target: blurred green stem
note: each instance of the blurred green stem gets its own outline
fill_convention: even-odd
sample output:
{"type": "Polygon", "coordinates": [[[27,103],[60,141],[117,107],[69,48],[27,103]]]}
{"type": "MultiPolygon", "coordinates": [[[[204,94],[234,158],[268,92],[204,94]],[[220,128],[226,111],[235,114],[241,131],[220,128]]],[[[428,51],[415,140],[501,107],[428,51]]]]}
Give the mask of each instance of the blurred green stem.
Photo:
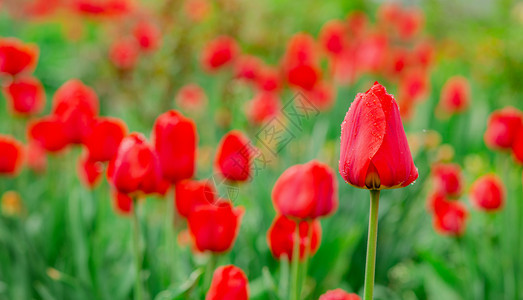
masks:
{"type": "Polygon", "coordinates": [[[165,230],[166,248],[167,252],[165,257],[168,258],[169,278],[170,283],[177,281],[176,274],[177,274],[176,269],[176,250],[175,238],[176,240],[175,217],[174,200],[175,194],[175,185],[172,186],[172,191],[168,192],[166,201],[167,211],[165,230]]]}
{"type": "Polygon", "coordinates": [[[133,205],[132,209],[133,213],[133,246],[135,262],[135,268],[136,276],[135,278],[134,297],[135,300],[142,300],[143,298],[142,292],[141,273],[141,267],[142,261],[140,245],[140,228],[138,212],[138,202],[136,197],[133,197],[133,205]]]}
{"type": "Polygon", "coordinates": [[[307,238],[306,242],[305,249],[304,261],[302,266],[301,267],[301,273],[299,287],[300,287],[299,291],[299,295],[301,298],[302,294],[302,288],[304,285],[306,281],[308,272],[308,268],[310,257],[312,247],[312,243],[313,225],[315,220],[311,220],[307,220],[308,226],[307,238]]]}
{"type": "Polygon", "coordinates": [[[377,238],[378,220],[379,200],[380,190],[370,190],[370,212],[369,221],[368,242],[367,246],[366,267],[365,275],[364,292],[364,300],[369,300],[373,299],[374,280],[375,274],[376,248],[377,250],[377,238]]]}
{"type": "Polygon", "coordinates": [[[291,266],[291,286],[290,291],[291,295],[289,299],[296,300],[300,299],[300,292],[301,288],[299,283],[299,279],[300,249],[300,244],[299,225],[299,221],[296,221],[296,228],[294,232],[293,245],[292,259],[291,266]]]}
{"type": "Polygon", "coordinates": [[[217,256],[213,253],[211,253],[209,259],[207,263],[206,270],[204,276],[204,290],[206,293],[210,287],[213,275],[217,260],[217,256]]]}

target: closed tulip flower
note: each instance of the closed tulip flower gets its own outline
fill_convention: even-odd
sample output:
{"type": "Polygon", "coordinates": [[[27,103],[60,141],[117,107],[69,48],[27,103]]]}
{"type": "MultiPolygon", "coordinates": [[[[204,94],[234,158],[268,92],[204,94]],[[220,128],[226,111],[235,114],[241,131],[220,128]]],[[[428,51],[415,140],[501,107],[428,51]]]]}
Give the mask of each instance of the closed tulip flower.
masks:
{"type": "Polygon", "coordinates": [[[523,164],[523,125],[517,133],[516,136],[512,145],[512,152],[515,159],[521,164],[523,164]]]}
{"type": "Polygon", "coordinates": [[[110,181],[119,192],[127,194],[134,193],[140,191],[146,193],[153,193],[157,191],[158,184],[161,180],[161,172],[158,158],[152,146],[148,143],[143,135],[136,133],[132,133],[123,139],[120,144],[117,152],[110,164],[108,174],[110,181]]]}
{"type": "Polygon", "coordinates": [[[464,233],[466,225],[466,221],[468,217],[468,212],[466,207],[461,203],[456,201],[452,201],[441,207],[441,208],[434,216],[434,226],[437,232],[443,235],[454,236],[460,236],[464,233]]]}
{"type": "Polygon", "coordinates": [[[321,75],[317,60],[318,60],[318,53],[315,40],[309,34],[300,33],[292,37],[287,46],[286,52],[282,62],[282,66],[288,83],[293,86],[302,88],[306,90],[311,90],[320,79],[321,75]]]}
{"type": "Polygon", "coordinates": [[[234,66],[234,73],[236,78],[241,79],[248,81],[255,81],[262,66],[263,66],[263,62],[258,58],[254,56],[248,55],[242,55],[235,61],[234,66]]]}
{"type": "Polygon", "coordinates": [[[341,147],[339,166],[340,173],[347,183],[359,188],[376,189],[387,189],[404,187],[415,181],[418,176],[418,171],[414,164],[401,120],[398,107],[392,95],[388,94],[382,85],[375,83],[373,87],[364,94],[358,94],[346,115],[342,124],[341,147]]]}
{"type": "Polygon", "coordinates": [[[205,47],[202,55],[201,62],[204,69],[208,71],[215,71],[231,63],[238,55],[240,51],[238,46],[236,42],[233,38],[226,36],[220,36],[209,42],[205,47]]]}
{"type": "Polygon", "coordinates": [[[225,179],[238,182],[247,181],[251,175],[251,166],[253,158],[253,146],[247,137],[241,132],[237,130],[232,130],[223,137],[219,144],[215,160],[216,168],[225,179]]]}
{"type": "Polygon", "coordinates": [[[23,145],[18,141],[12,137],[7,135],[0,134],[0,175],[16,175],[20,168],[23,161],[23,145]]]}
{"type": "Polygon", "coordinates": [[[193,177],[195,168],[195,163],[197,143],[197,135],[195,123],[190,119],[187,118],[174,109],[160,115],[156,120],[153,130],[153,140],[156,151],[160,160],[160,164],[162,169],[163,177],[172,183],[193,177]]]}
{"type": "Polygon", "coordinates": [[[259,91],[266,92],[276,92],[280,89],[282,85],[281,81],[281,76],[280,72],[277,68],[269,66],[262,66],[257,74],[256,85],[259,91]]]}
{"type": "Polygon", "coordinates": [[[53,99],[53,103],[52,114],[58,118],[64,125],[64,131],[70,143],[82,144],[83,139],[89,132],[94,121],[99,111],[98,97],[93,89],[85,85],[80,80],[72,79],[63,84],[55,93],[53,99]]]}
{"type": "Polygon", "coordinates": [[[65,130],[64,125],[57,117],[53,116],[49,116],[36,120],[32,122],[28,125],[28,135],[31,141],[35,143],[40,147],[50,152],[57,152],[65,148],[69,143],[69,139],[67,135],[65,130]]]}
{"type": "Polygon", "coordinates": [[[36,65],[38,59],[39,51],[37,46],[32,44],[26,44],[15,38],[0,38],[0,73],[6,73],[10,75],[16,75],[25,72],[32,72],[36,65]]]}
{"type": "Polygon", "coordinates": [[[269,120],[274,117],[280,112],[281,108],[280,99],[276,93],[262,92],[256,94],[253,99],[248,102],[246,106],[246,114],[250,122],[255,125],[262,125],[269,120]]]}
{"type": "Polygon", "coordinates": [[[87,149],[89,154],[89,159],[93,161],[100,161],[98,162],[110,161],[116,154],[120,143],[127,133],[127,128],[124,122],[120,119],[109,117],[103,117],[96,120],[91,128],[90,132],[86,136],[83,142],[87,149]]]}
{"type": "Polygon", "coordinates": [[[126,38],[121,38],[113,42],[110,47],[109,52],[109,58],[115,67],[121,70],[130,70],[134,68],[137,63],[140,53],[140,47],[137,41],[132,38],[128,37],[126,38]]]}
{"type": "Polygon", "coordinates": [[[161,41],[161,34],[160,30],[157,25],[150,21],[146,20],[143,20],[138,22],[135,26],[133,30],[133,34],[134,38],[137,42],[141,50],[147,52],[152,51],[158,48],[161,41]]]}
{"type": "Polygon", "coordinates": [[[348,293],[341,289],[337,289],[335,290],[327,291],[326,293],[320,296],[319,300],[358,300],[362,299],[356,294],[350,293],[348,293]]]}
{"type": "Polygon", "coordinates": [[[188,84],[180,88],[175,98],[175,102],[178,107],[185,111],[194,112],[199,113],[205,110],[208,100],[207,96],[202,88],[198,85],[193,83],[194,84],[188,84]]]}
{"type": "Polygon", "coordinates": [[[208,181],[183,180],[176,183],[175,190],[175,202],[178,213],[184,218],[188,218],[191,212],[202,206],[213,204],[215,201],[216,192],[212,184],[208,181]]]}
{"type": "Polygon", "coordinates": [[[456,197],[460,195],[462,191],[463,185],[463,180],[460,166],[456,164],[445,164],[441,163],[433,166],[432,169],[432,174],[434,182],[434,186],[437,191],[446,196],[452,197],[456,197]]]}
{"type": "Polygon", "coordinates": [[[513,107],[509,106],[492,112],[488,119],[487,128],[484,137],[484,141],[489,148],[497,150],[510,149],[516,140],[516,137],[523,127],[523,112],[513,107]]]}
{"type": "Polygon", "coordinates": [[[331,20],[325,24],[322,28],[319,39],[322,47],[324,51],[328,54],[336,56],[341,54],[347,46],[348,26],[343,21],[339,20],[331,20]]]}
{"type": "Polygon", "coordinates": [[[492,174],[488,174],[477,179],[472,186],[470,192],[470,197],[473,203],[478,209],[483,210],[489,212],[498,210],[504,205],[505,199],[505,188],[503,183],[498,176],[492,174]]]}
{"type": "Polygon", "coordinates": [[[33,77],[21,77],[13,80],[8,86],[4,88],[4,93],[11,111],[16,114],[27,115],[36,114],[41,111],[45,103],[45,94],[44,89],[39,80],[33,77]]]}
{"type": "Polygon", "coordinates": [[[247,278],[244,272],[239,268],[233,265],[224,266],[218,267],[214,272],[210,288],[206,295],[205,300],[245,300],[249,299],[249,291],[247,278]]]}
{"type": "Polygon", "coordinates": [[[129,215],[132,213],[133,205],[133,201],[131,197],[127,194],[118,192],[119,191],[114,190],[111,194],[112,198],[114,204],[113,204],[116,211],[117,212],[122,215],[129,215]]]}
{"type": "MultiPolygon", "coordinates": [[[[295,221],[282,215],[276,217],[267,234],[268,244],[272,254],[275,258],[280,259],[286,254],[287,259],[292,260],[294,245],[296,238],[296,221],[295,221]]],[[[312,256],[316,253],[320,245],[322,232],[320,223],[317,219],[310,221],[299,221],[299,256],[300,260],[304,260],[306,251],[312,256]],[[309,242],[309,233],[312,239],[309,242]]]]}
{"type": "Polygon", "coordinates": [[[103,172],[103,165],[97,161],[91,160],[87,153],[85,153],[79,157],[77,169],[78,174],[81,181],[86,187],[92,189],[98,184],[100,179],[103,172]]]}
{"type": "Polygon", "coordinates": [[[286,216],[302,219],[316,218],[328,215],[332,213],[337,209],[338,203],[337,181],[335,180],[333,171],[329,166],[314,160],[305,164],[292,166],[288,169],[279,177],[274,186],[272,193],[272,198],[274,206],[279,213],[286,216]]]}
{"type": "Polygon", "coordinates": [[[444,112],[450,114],[459,113],[464,111],[468,108],[470,101],[470,88],[468,80],[464,77],[460,76],[455,76],[448,79],[442,89],[439,105],[439,108],[444,112]]]}
{"type": "Polygon", "coordinates": [[[225,200],[217,200],[215,203],[199,207],[189,214],[188,222],[188,226],[192,239],[197,250],[201,252],[208,251],[215,253],[222,253],[228,251],[232,246],[237,236],[244,211],[243,207],[233,207],[229,201],[225,200]]]}

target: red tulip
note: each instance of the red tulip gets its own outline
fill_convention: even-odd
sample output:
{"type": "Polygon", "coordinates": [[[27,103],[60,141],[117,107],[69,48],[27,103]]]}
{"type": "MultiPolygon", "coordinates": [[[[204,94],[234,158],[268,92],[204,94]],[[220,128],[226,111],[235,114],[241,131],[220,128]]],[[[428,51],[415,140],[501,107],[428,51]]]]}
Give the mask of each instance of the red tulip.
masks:
{"type": "Polygon", "coordinates": [[[433,177],[435,190],[443,195],[452,197],[456,197],[460,195],[462,191],[463,185],[463,180],[460,166],[456,164],[437,164],[432,167],[432,175],[433,177]]]}
{"type": "MultiPolygon", "coordinates": [[[[296,221],[293,220],[281,215],[274,220],[267,234],[268,245],[274,258],[281,259],[284,254],[290,262],[292,261],[296,230],[296,221]]],[[[308,221],[299,221],[299,256],[300,260],[304,260],[306,249],[311,257],[316,253],[320,245],[322,232],[320,222],[315,219],[308,221]],[[311,237],[310,244],[309,246],[309,233],[311,237]],[[308,250],[307,247],[311,247],[308,250]]]]}
{"type": "Polygon", "coordinates": [[[306,90],[311,90],[315,85],[318,80],[320,80],[321,75],[319,66],[317,64],[317,51],[314,39],[310,35],[299,33],[290,39],[285,55],[282,62],[283,69],[288,83],[293,86],[302,88],[306,90]]]}
{"type": "Polygon", "coordinates": [[[81,181],[86,187],[92,189],[98,184],[100,179],[103,172],[103,167],[102,163],[90,159],[87,152],[80,156],[79,159],[77,169],[78,174],[81,181]]]}
{"type": "Polygon", "coordinates": [[[346,182],[356,187],[371,189],[386,189],[404,187],[415,181],[418,176],[418,171],[414,164],[401,120],[399,110],[393,96],[387,93],[384,87],[376,82],[373,87],[364,94],[358,94],[348,111],[342,124],[341,143],[341,151],[339,165],[339,171],[346,182]]]}
{"type": "Polygon", "coordinates": [[[64,124],[54,116],[48,116],[32,122],[28,125],[28,135],[31,141],[35,143],[40,147],[48,151],[53,152],[57,152],[65,148],[69,143],[69,138],[68,138],[64,124]]]}
{"type": "Polygon", "coordinates": [[[402,9],[398,3],[392,2],[383,2],[383,4],[379,6],[377,14],[377,19],[381,26],[385,28],[389,28],[395,25],[398,21],[402,13],[402,9]]]}
{"type": "Polygon", "coordinates": [[[362,37],[366,32],[368,28],[368,23],[369,23],[367,15],[364,12],[360,11],[353,11],[348,14],[347,19],[346,18],[349,33],[355,38],[357,39],[362,37]]]}
{"type": "Polygon", "coordinates": [[[336,182],[333,171],[329,166],[314,160],[305,164],[293,166],[289,168],[279,177],[274,186],[272,193],[272,198],[274,206],[277,212],[285,216],[303,219],[322,217],[332,213],[338,208],[337,180],[336,182]]]}
{"type": "Polygon", "coordinates": [[[319,38],[321,45],[326,53],[333,55],[340,55],[348,45],[346,40],[347,34],[347,25],[343,21],[337,20],[331,20],[324,25],[321,30],[319,38]]]}
{"type": "Polygon", "coordinates": [[[435,214],[439,212],[441,209],[446,207],[447,203],[451,201],[452,200],[448,199],[446,195],[441,192],[437,191],[434,191],[429,194],[427,201],[427,207],[429,211],[430,212],[435,214]]]}
{"type": "Polygon", "coordinates": [[[505,199],[505,187],[503,183],[498,176],[493,174],[489,174],[481,177],[475,181],[471,188],[470,195],[472,202],[478,209],[490,212],[495,211],[499,209],[504,205],[505,199]]]}
{"type": "Polygon", "coordinates": [[[140,191],[146,193],[152,193],[157,192],[159,183],[161,182],[161,172],[158,157],[151,145],[149,145],[144,136],[137,133],[132,133],[123,139],[120,144],[116,155],[110,163],[108,174],[110,181],[117,190],[122,193],[128,194],[140,191]]]}
{"type": "Polygon", "coordinates": [[[222,67],[227,65],[233,61],[238,55],[240,50],[236,42],[233,38],[226,36],[220,36],[209,42],[205,47],[202,56],[201,62],[204,69],[208,71],[213,71],[217,70],[222,67]]]}
{"type": "Polygon", "coordinates": [[[357,63],[357,68],[360,70],[370,72],[379,72],[382,70],[386,57],[387,51],[389,44],[387,36],[377,33],[372,33],[365,36],[363,40],[358,43],[355,55],[355,60],[357,63]]]}
{"type": "Polygon", "coordinates": [[[43,173],[47,166],[47,159],[45,151],[38,143],[34,142],[29,142],[27,153],[27,166],[36,173],[43,173]]]}
{"type": "Polygon", "coordinates": [[[419,67],[423,68],[427,68],[431,66],[434,60],[435,52],[434,46],[432,42],[429,40],[424,40],[426,41],[422,41],[416,45],[413,51],[414,58],[419,67]]]}
{"type": "Polygon", "coordinates": [[[254,56],[248,55],[242,55],[235,61],[234,66],[234,73],[236,78],[243,79],[249,81],[256,81],[259,72],[263,65],[262,61],[258,58],[254,56]]]}
{"type": "Polygon", "coordinates": [[[252,124],[257,125],[262,125],[266,122],[278,115],[281,109],[280,99],[276,93],[260,92],[255,95],[253,99],[248,102],[246,108],[246,114],[248,119],[252,124]]]}
{"type": "Polygon", "coordinates": [[[102,118],[98,118],[94,123],[89,133],[85,137],[83,142],[88,151],[89,156],[89,160],[102,162],[111,160],[116,154],[120,143],[127,133],[127,127],[123,121],[117,118],[107,117],[102,118]]]}
{"type": "Polygon", "coordinates": [[[206,300],[245,300],[249,299],[248,281],[244,272],[239,268],[233,265],[228,265],[226,266],[221,266],[214,271],[213,277],[210,288],[205,297],[206,300]]]}
{"type": "Polygon", "coordinates": [[[128,194],[117,192],[119,191],[114,190],[112,193],[112,197],[115,209],[117,212],[123,215],[130,215],[132,211],[133,207],[133,203],[132,196],[131,198],[128,194]]]}
{"type": "Polygon", "coordinates": [[[71,4],[73,10],[84,15],[101,16],[114,17],[123,15],[128,13],[133,10],[133,6],[132,1],[128,0],[109,0],[105,1],[93,0],[73,0],[71,4]]]}
{"type": "Polygon", "coordinates": [[[208,0],[188,0],[184,1],[184,13],[194,22],[200,22],[202,21],[208,16],[211,9],[211,6],[208,0]]]}
{"type": "Polygon", "coordinates": [[[9,104],[10,110],[15,113],[25,115],[36,114],[41,111],[45,103],[45,92],[43,87],[39,80],[33,77],[20,77],[13,80],[9,85],[4,88],[4,92],[6,99],[9,104]]]}
{"type": "Polygon", "coordinates": [[[214,204],[204,205],[200,206],[190,213],[188,219],[188,227],[195,246],[200,252],[209,251],[216,253],[220,253],[228,251],[232,246],[237,236],[244,211],[243,207],[238,207],[234,208],[230,202],[226,200],[217,200],[214,204]]]}
{"type": "Polygon", "coordinates": [[[0,175],[16,175],[21,167],[23,160],[23,145],[18,141],[11,136],[7,135],[0,134],[0,175]]]}
{"type": "Polygon", "coordinates": [[[387,71],[393,80],[394,78],[402,74],[404,70],[408,67],[411,59],[411,53],[409,53],[408,49],[401,47],[397,47],[395,48],[391,48],[388,53],[387,62],[387,71]]]}
{"type": "Polygon", "coordinates": [[[133,36],[141,50],[147,52],[152,51],[158,48],[161,41],[161,34],[160,30],[157,25],[150,21],[143,20],[138,22],[135,26],[133,30],[133,36]]]}
{"type": "Polygon", "coordinates": [[[523,164],[523,126],[522,126],[517,133],[513,143],[512,146],[513,155],[517,161],[521,164],[523,164]]]}
{"type": "Polygon", "coordinates": [[[187,118],[174,109],[160,115],[156,120],[153,130],[153,142],[160,161],[160,165],[165,179],[173,183],[183,179],[191,178],[194,174],[197,143],[197,135],[195,123],[190,119],[187,118]]]}
{"type": "Polygon", "coordinates": [[[257,75],[256,83],[257,87],[260,91],[271,92],[277,92],[282,86],[280,72],[276,68],[268,66],[264,66],[260,68],[260,69],[257,75]]]}
{"type": "Polygon", "coordinates": [[[12,75],[16,75],[23,72],[32,72],[34,69],[37,63],[39,53],[38,46],[31,44],[26,44],[15,38],[0,38],[0,73],[6,73],[12,75]]]}
{"type": "Polygon", "coordinates": [[[98,116],[99,107],[98,98],[95,91],[78,80],[72,79],[63,84],[55,93],[53,99],[53,105],[52,114],[56,116],[63,124],[64,131],[70,143],[82,143],[84,137],[88,134],[97,114],[98,116]]]}
{"type": "Polygon", "coordinates": [[[216,168],[225,179],[233,181],[247,181],[251,175],[251,166],[253,159],[253,146],[248,138],[241,132],[237,130],[232,130],[223,137],[219,144],[215,160],[216,168]]]}
{"type": "Polygon", "coordinates": [[[298,65],[293,67],[288,68],[287,73],[287,80],[289,84],[293,86],[302,88],[306,90],[312,90],[316,84],[320,79],[321,76],[319,68],[313,65],[298,65]]]}
{"type": "Polygon", "coordinates": [[[398,33],[401,38],[405,40],[411,39],[420,32],[423,26],[424,22],[424,17],[423,13],[420,9],[414,8],[410,8],[402,11],[397,21],[397,27],[398,33]]]}
{"type": "Polygon", "coordinates": [[[208,181],[183,180],[176,183],[175,190],[175,202],[178,213],[184,218],[188,218],[191,213],[201,206],[209,205],[215,203],[216,192],[212,184],[208,181]]]}
{"type": "Polygon", "coordinates": [[[175,98],[176,105],[180,107],[182,110],[194,112],[202,112],[205,108],[207,104],[208,100],[204,90],[200,86],[196,84],[192,83],[193,84],[188,84],[180,88],[175,98]]]}
{"type": "Polygon", "coordinates": [[[466,221],[468,217],[468,212],[465,206],[459,202],[454,201],[452,202],[447,202],[447,204],[441,207],[441,208],[434,216],[434,226],[437,232],[443,235],[456,236],[460,236],[465,232],[466,221]]]}
{"type": "Polygon", "coordinates": [[[356,294],[351,293],[351,294],[348,293],[341,289],[337,289],[335,290],[327,291],[326,293],[320,296],[319,300],[361,300],[361,298],[356,294]]]}
{"type": "Polygon", "coordinates": [[[409,70],[401,77],[399,85],[399,93],[401,96],[401,98],[405,98],[409,99],[414,102],[424,99],[427,95],[429,90],[429,81],[428,74],[426,70],[414,68],[409,70]]]}
{"type": "Polygon", "coordinates": [[[448,79],[442,89],[439,105],[439,108],[445,112],[450,114],[462,112],[468,108],[470,100],[470,87],[468,81],[465,77],[455,76],[448,79]]]}
{"type": "Polygon", "coordinates": [[[138,60],[139,56],[139,44],[134,39],[128,38],[121,38],[113,42],[109,50],[109,57],[114,66],[122,70],[129,70],[134,68],[138,60]]]}
{"type": "Polygon", "coordinates": [[[325,111],[330,109],[334,105],[336,98],[336,90],[332,83],[323,81],[317,83],[313,89],[309,91],[303,91],[304,97],[314,105],[318,110],[325,111]]]}
{"type": "Polygon", "coordinates": [[[492,112],[489,117],[486,131],[484,135],[484,140],[487,146],[492,149],[510,149],[516,140],[517,141],[516,137],[518,132],[522,131],[523,125],[523,112],[513,107],[509,106],[502,109],[492,112]]]}

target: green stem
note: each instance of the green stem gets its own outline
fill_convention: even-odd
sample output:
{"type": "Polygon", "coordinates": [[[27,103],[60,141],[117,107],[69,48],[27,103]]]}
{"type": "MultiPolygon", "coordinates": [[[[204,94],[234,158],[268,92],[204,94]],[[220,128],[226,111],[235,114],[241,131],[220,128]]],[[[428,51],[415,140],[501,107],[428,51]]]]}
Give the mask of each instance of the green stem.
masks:
{"type": "Polygon", "coordinates": [[[176,237],[175,223],[174,225],[175,217],[174,201],[175,193],[175,185],[172,186],[172,191],[168,192],[166,202],[167,200],[167,212],[165,228],[166,250],[167,251],[166,256],[168,260],[168,268],[171,270],[168,273],[170,277],[169,279],[170,283],[176,282],[176,258],[176,245],[175,241],[176,237]]]}
{"type": "Polygon", "coordinates": [[[210,287],[217,260],[217,256],[213,253],[211,253],[209,259],[207,263],[204,279],[204,291],[208,291],[210,287]]]}
{"type": "Polygon", "coordinates": [[[375,263],[376,259],[377,239],[378,219],[379,201],[380,190],[370,190],[371,199],[370,204],[369,228],[368,237],[367,251],[366,262],[365,280],[364,287],[364,300],[372,300],[373,298],[374,281],[375,273],[375,263]]]}
{"type": "Polygon", "coordinates": [[[299,278],[300,250],[300,244],[299,225],[299,221],[296,221],[296,228],[294,233],[293,242],[293,247],[291,267],[291,287],[290,291],[291,295],[290,299],[295,300],[300,300],[300,294],[299,296],[300,290],[299,278]]]}
{"type": "Polygon", "coordinates": [[[138,203],[137,199],[133,196],[133,205],[132,209],[133,213],[133,245],[135,264],[135,268],[136,276],[135,278],[134,297],[135,300],[143,300],[142,289],[141,275],[142,259],[140,245],[140,228],[138,212],[138,203]]]}
{"type": "Polygon", "coordinates": [[[302,289],[307,279],[309,262],[311,254],[312,243],[313,225],[315,220],[313,219],[314,220],[309,220],[307,221],[308,225],[308,229],[307,238],[305,246],[304,261],[301,267],[301,279],[299,285],[299,292],[300,298],[302,295],[302,289]]]}

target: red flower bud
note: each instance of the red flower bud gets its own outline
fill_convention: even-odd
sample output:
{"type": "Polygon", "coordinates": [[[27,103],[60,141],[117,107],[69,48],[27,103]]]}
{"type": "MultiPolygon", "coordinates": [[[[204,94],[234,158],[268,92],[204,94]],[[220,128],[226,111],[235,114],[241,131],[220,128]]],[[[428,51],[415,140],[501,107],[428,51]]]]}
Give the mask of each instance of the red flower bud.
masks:
{"type": "Polygon", "coordinates": [[[0,134],[0,175],[16,175],[21,167],[23,160],[23,145],[18,141],[11,136],[7,135],[0,134]]]}
{"type": "Polygon", "coordinates": [[[156,151],[160,160],[160,163],[164,178],[172,183],[193,177],[194,173],[197,142],[197,136],[196,127],[193,121],[185,117],[176,110],[171,110],[160,115],[156,120],[153,130],[153,140],[156,151]]]}
{"type": "Polygon", "coordinates": [[[258,58],[254,56],[248,55],[242,55],[235,61],[234,66],[234,73],[236,78],[243,79],[249,81],[255,81],[257,78],[260,70],[263,65],[262,61],[258,58]]]}
{"type": "Polygon", "coordinates": [[[175,202],[178,213],[184,218],[188,218],[191,212],[202,206],[213,204],[215,203],[216,192],[212,184],[208,181],[183,180],[176,183],[175,190],[175,202]]]}
{"type": "Polygon", "coordinates": [[[382,85],[375,83],[373,87],[364,94],[358,94],[347,113],[341,127],[341,149],[339,165],[339,171],[346,182],[356,187],[371,189],[386,189],[404,187],[415,181],[418,176],[418,171],[414,164],[401,120],[399,110],[393,96],[387,93],[382,85]]]}
{"type": "Polygon", "coordinates": [[[420,9],[416,8],[410,8],[402,11],[399,18],[396,23],[399,36],[405,40],[411,39],[420,32],[424,24],[424,17],[423,13],[420,9]]]}
{"type": "Polygon", "coordinates": [[[487,146],[492,149],[510,149],[516,140],[517,133],[523,130],[523,112],[513,107],[509,106],[502,109],[492,112],[489,117],[486,131],[484,135],[484,140],[487,146]]]}
{"type": "Polygon", "coordinates": [[[219,200],[212,204],[200,206],[190,213],[188,219],[188,227],[195,246],[200,252],[209,251],[216,253],[220,253],[228,251],[232,246],[237,236],[244,211],[243,207],[238,207],[234,208],[230,202],[226,200],[219,200]]]}
{"type": "Polygon", "coordinates": [[[220,142],[215,159],[216,169],[225,179],[233,181],[247,181],[251,175],[251,165],[253,158],[253,146],[249,139],[241,132],[237,130],[232,130],[225,135],[220,142]]]}
{"type": "Polygon", "coordinates": [[[498,176],[493,174],[489,174],[481,177],[475,181],[471,188],[470,195],[472,202],[478,209],[490,212],[495,211],[499,209],[504,205],[505,199],[505,188],[503,183],[498,176]]]}
{"type": "Polygon", "coordinates": [[[320,43],[324,50],[327,53],[335,56],[341,54],[347,46],[347,41],[346,39],[348,34],[347,30],[347,26],[344,21],[336,20],[331,20],[324,25],[321,30],[319,38],[320,43]]]}
{"type": "Polygon", "coordinates": [[[458,113],[462,112],[468,108],[470,100],[470,87],[468,81],[465,77],[459,76],[455,76],[448,79],[442,89],[439,105],[439,108],[445,112],[451,114],[458,113]]]}
{"type": "Polygon", "coordinates": [[[157,49],[161,41],[161,34],[160,30],[157,25],[150,21],[144,20],[138,22],[135,26],[133,30],[133,35],[138,45],[142,50],[146,52],[151,51],[157,49]]]}
{"type": "Polygon", "coordinates": [[[90,131],[85,137],[83,142],[88,151],[90,160],[102,162],[111,160],[116,154],[120,143],[127,133],[127,128],[124,122],[117,118],[106,117],[102,118],[98,118],[94,123],[90,131]]]}
{"type": "Polygon", "coordinates": [[[282,84],[281,82],[281,78],[279,70],[273,67],[267,66],[262,66],[258,72],[256,84],[258,89],[262,91],[269,92],[276,92],[280,89],[282,84]]]}
{"type": "Polygon", "coordinates": [[[53,152],[57,152],[65,148],[69,143],[69,139],[66,134],[66,130],[63,123],[54,116],[48,116],[32,122],[28,125],[28,135],[32,142],[36,143],[40,147],[48,151],[53,152]]]}
{"type": "Polygon", "coordinates": [[[132,211],[133,207],[133,201],[131,197],[127,194],[119,192],[115,190],[111,192],[115,210],[119,213],[123,215],[130,215],[132,211]]]}
{"type": "Polygon", "coordinates": [[[89,157],[87,151],[79,157],[77,169],[78,174],[81,181],[87,188],[92,189],[98,184],[100,179],[103,172],[103,167],[102,163],[97,161],[93,160],[89,157]]]}
{"type": "Polygon", "coordinates": [[[368,23],[369,23],[367,15],[364,12],[360,11],[352,11],[347,15],[347,19],[346,20],[348,28],[349,34],[353,36],[355,39],[360,38],[365,34],[368,29],[368,23]]]}
{"type": "Polygon", "coordinates": [[[72,79],[63,84],[55,93],[53,99],[53,105],[52,114],[56,116],[63,124],[64,131],[70,143],[82,143],[83,139],[89,132],[93,122],[98,113],[99,109],[98,98],[95,91],[78,80],[72,79]]]}
{"type": "Polygon", "coordinates": [[[460,195],[462,191],[463,185],[463,180],[460,166],[456,164],[435,164],[432,169],[432,174],[434,182],[434,186],[435,190],[443,195],[451,197],[456,197],[460,195]]]}
{"type": "Polygon", "coordinates": [[[217,70],[222,67],[227,65],[237,57],[240,51],[238,46],[236,42],[233,38],[226,36],[220,36],[209,42],[204,48],[201,60],[202,65],[205,70],[209,71],[213,71],[217,70]]]}
{"type": "Polygon", "coordinates": [[[239,268],[233,265],[229,265],[218,267],[214,272],[210,288],[206,295],[205,300],[245,300],[249,299],[248,281],[244,272],[239,268]]]}
{"type": "Polygon", "coordinates": [[[137,62],[139,57],[139,46],[138,42],[131,38],[121,38],[113,42],[109,50],[109,57],[114,66],[122,70],[128,70],[133,69],[137,62]]]}
{"type": "Polygon", "coordinates": [[[208,100],[204,90],[198,85],[193,83],[194,84],[188,84],[180,88],[175,98],[176,105],[180,107],[183,111],[198,112],[202,112],[205,108],[207,104],[208,100]]]}
{"type": "Polygon", "coordinates": [[[446,202],[446,205],[442,205],[440,209],[435,213],[434,218],[434,226],[437,232],[443,235],[456,236],[460,236],[465,232],[466,221],[468,217],[468,212],[465,206],[461,203],[456,201],[446,202]]]}
{"type": "Polygon", "coordinates": [[[322,217],[332,213],[337,209],[338,205],[337,182],[334,177],[334,172],[330,167],[317,161],[313,160],[305,164],[293,166],[289,168],[279,177],[274,186],[272,193],[272,198],[274,206],[277,212],[285,216],[303,219],[322,217]]]}
{"type": "Polygon", "coordinates": [[[316,84],[319,80],[321,76],[319,68],[317,66],[311,65],[302,64],[300,65],[294,66],[287,69],[287,80],[289,84],[293,86],[302,88],[306,90],[311,90],[316,84]]]}
{"type": "Polygon", "coordinates": [[[159,183],[161,182],[161,172],[158,157],[152,147],[148,143],[143,135],[136,133],[132,133],[123,139],[120,144],[116,155],[111,162],[108,172],[108,176],[110,181],[119,192],[128,194],[140,191],[147,193],[152,193],[157,192],[159,183]]]}
{"type": "Polygon", "coordinates": [[[329,109],[334,105],[336,98],[336,90],[332,83],[324,81],[320,81],[314,86],[312,90],[308,91],[304,91],[304,97],[314,105],[318,110],[325,111],[329,109]]]}
{"type": "Polygon", "coordinates": [[[280,99],[276,93],[262,92],[258,92],[251,101],[247,103],[246,108],[246,114],[248,119],[252,124],[257,125],[262,125],[274,117],[277,116],[281,109],[280,99]]]}
{"type": "Polygon", "coordinates": [[[348,293],[341,289],[337,289],[335,290],[327,291],[326,293],[320,296],[319,300],[361,300],[361,298],[356,294],[351,293],[351,294],[348,293]]]}
{"type": "Polygon", "coordinates": [[[0,73],[6,73],[12,75],[16,75],[23,72],[31,72],[35,67],[37,63],[39,53],[38,46],[31,44],[25,44],[17,38],[0,38],[0,73]]]}
{"type": "MultiPolygon", "coordinates": [[[[295,238],[296,227],[296,223],[297,222],[282,215],[275,218],[267,234],[268,245],[274,258],[281,259],[284,254],[290,262],[292,261],[295,238]]],[[[317,251],[320,245],[322,232],[320,222],[316,219],[308,221],[299,221],[299,256],[302,261],[305,257],[306,247],[310,247],[308,250],[310,256],[313,256],[317,251]],[[309,233],[311,237],[310,246],[309,243],[309,233]]]]}
{"type": "Polygon", "coordinates": [[[36,114],[41,111],[45,103],[45,92],[43,87],[39,80],[33,77],[17,77],[8,86],[4,88],[4,92],[6,99],[9,104],[10,110],[15,113],[25,115],[36,114]]]}
{"type": "Polygon", "coordinates": [[[399,85],[399,93],[402,99],[408,99],[415,102],[419,101],[423,99],[427,96],[429,89],[429,80],[428,75],[426,70],[415,68],[417,69],[412,69],[407,72],[401,77],[399,85]]]}
{"type": "Polygon", "coordinates": [[[316,43],[310,35],[300,33],[292,37],[287,46],[286,52],[282,62],[282,66],[288,83],[293,86],[302,88],[306,90],[311,90],[314,86],[321,76],[319,67],[317,64],[317,54],[316,43]]]}

